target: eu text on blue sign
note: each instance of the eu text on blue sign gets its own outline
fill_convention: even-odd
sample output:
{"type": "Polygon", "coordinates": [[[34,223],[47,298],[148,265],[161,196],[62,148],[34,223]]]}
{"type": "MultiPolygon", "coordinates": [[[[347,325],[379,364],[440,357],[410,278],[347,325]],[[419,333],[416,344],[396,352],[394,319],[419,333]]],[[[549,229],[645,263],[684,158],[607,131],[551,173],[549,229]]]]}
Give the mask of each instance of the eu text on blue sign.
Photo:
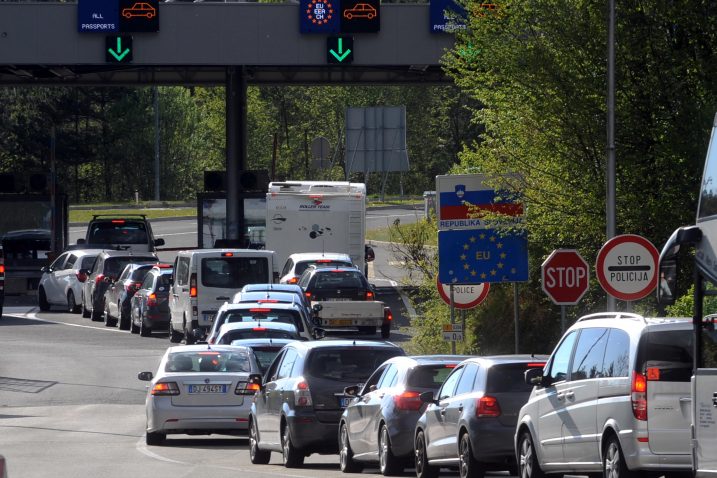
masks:
{"type": "Polygon", "coordinates": [[[300,33],[339,33],[341,24],[341,5],[340,0],[300,0],[300,33]]]}

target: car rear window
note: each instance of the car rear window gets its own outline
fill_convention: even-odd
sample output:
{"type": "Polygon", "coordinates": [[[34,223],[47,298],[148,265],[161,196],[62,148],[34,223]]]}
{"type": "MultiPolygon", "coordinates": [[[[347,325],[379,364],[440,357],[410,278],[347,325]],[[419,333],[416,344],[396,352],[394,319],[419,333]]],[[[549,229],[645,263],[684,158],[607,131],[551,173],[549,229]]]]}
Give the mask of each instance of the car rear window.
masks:
{"type": "Polygon", "coordinates": [[[295,267],[295,275],[300,276],[309,266],[314,265],[321,267],[350,267],[353,265],[349,262],[343,261],[332,261],[314,260],[306,261],[298,262],[295,267]]]}
{"type": "Polygon", "coordinates": [[[528,368],[539,368],[534,364],[530,364],[520,363],[518,364],[497,364],[489,368],[487,378],[486,393],[519,392],[523,392],[530,393],[532,389],[532,385],[525,384],[524,373],[528,368]]]}
{"type": "Polygon", "coordinates": [[[298,335],[288,331],[272,329],[266,329],[260,330],[256,329],[251,329],[233,330],[222,335],[218,341],[221,344],[231,344],[233,341],[240,340],[262,338],[291,339],[299,339],[298,335]]]}
{"type": "Polygon", "coordinates": [[[638,347],[637,366],[638,371],[648,376],[648,380],[670,381],[677,382],[690,382],[693,366],[693,339],[692,330],[691,329],[675,330],[649,331],[642,336],[638,347]]]}
{"type": "Polygon", "coordinates": [[[120,257],[109,257],[105,260],[103,273],[108,276],[113,277],[117,277],[129,263],[140,263],[144,262],[149,263],[157,262],[157,259],[153,257],[127,256],[120,257]]]}
{"type": "Polygon", "coordinates": [[[253,283],[266,283],[270,281],[268,261],[265,257],[216,257],[214,258],[205,258],[201,260],[201,281],[203,286],[210,287],[239,289],[245,285],[253,283]]]}
{"type": "Polygon", "coordinates": [[[341,349],[325,348],[317,349],[311,352],[308,364],[308,375],[318,378],[351,382],[364,382],[378,366],[388,359],[403,354],[400,349],[388,348],[361,348],[349,346],[341,349]]]}
{"type": "Polygon", "coordinates": [[[183,372],[187,373],[212,372],[251,372],[251,364],[248,352],[244,350],[240,351],[203,351],[174,352],[170,354],[166,363],[165,368],[165,372],[183,372]]]}
{"type": "Polygon", "coordinates": [[[408,377],[407,384],[408,387],[414,387],[430,389],[437,391],[451,372],[455,368],[455,364],[435,364],[433,365],[424,365],[415,367],[410,373],[408,377]]]}
{"type": "Polygon", "coordinates": [[[241,310],[233,310],[226,312],[224,319],[224,323],[248,322],[264,321],[277,322],[289,324],[296,326],[299,331],[303,330],[301,317],[298,312],[290,310],[274,310],[268,309],[267,313],[259,310],[264,308],[260,308],[241,310]]]}
{"type": "Polygon", "coordinates": [[[116,221],[108,221],[96,222],[91,225],[88,236],[88,242],[95,244],[148,244],[148,237],[145,223],[141,221],[137,221],[115,220],[116,221]]]}
{"type": "Polygon", "coordinates": [[[144,267],[139,267],[137,268],[132,272],[130,280],[137,282],[141,282],[152,267],[152,265],[148,265],[144,267]]]}
{"type": "Polygon", "coordinates": [[[316,279],[313,288],[318,289],[336,289],[340,288],[344,289],[349,288],[361,289],[366,287],[362,274],[358,271],[326,271],[316,274],[316,279]]]}
{"type": "Polygon", "coordinates": [[[252,347],[252,348],[256,361],[260,368],[262,375],[266,371],[271,364],[274,359],[281,349],[281,346],[258,346],[252,347]]]}

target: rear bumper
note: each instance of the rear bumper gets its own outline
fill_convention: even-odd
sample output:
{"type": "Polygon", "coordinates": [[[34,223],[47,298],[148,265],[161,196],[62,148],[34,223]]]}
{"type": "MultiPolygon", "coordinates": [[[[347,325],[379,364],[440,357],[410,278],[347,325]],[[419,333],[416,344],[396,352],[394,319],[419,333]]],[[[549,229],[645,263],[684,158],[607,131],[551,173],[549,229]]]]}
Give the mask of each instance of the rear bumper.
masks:
{"type": "Polygon", "coordinates": [[[208,432],[215,430],[220,430],[226,433],[246,433],[248,426],[248,420],[251,400],[246,400],[241,406],[219,406],[215,407],[197,406],[186,406],[182,407],[172,406],[168,396],[159,400],[152,400],[147,407],[147,432],[173,433],[208,432]]]}
{"type": "Polygon", "coordinates": [[[287,422],[290,428],[290,433],[291,439],[295,446],[308,453],[314,453],[331,454],[338,453],[338,420],[335,422],[320,422],[314,413],[287,416],[287,422]]]}
{"type": "Polygon", "coordinates": [[[664,470],[677,471],[691,471],[692,467],[692,458],[691,454],[656,454],[651,451],[648,443],[637,441],[637,435],[631,431],[619,433],[620,444],[627,465],[630,470],[635,470],[658,471],[664,470]]]}
{"type": "Polygon", "coordinates": [[[468,431],[473,449],[473,453],[477,460],[492,463],[506,463],[514,461],[515,456],[514,445],[515,426],[509,427],[501,424],[497,419],[491,418],[476,418],[469,421],[468,431]]]}

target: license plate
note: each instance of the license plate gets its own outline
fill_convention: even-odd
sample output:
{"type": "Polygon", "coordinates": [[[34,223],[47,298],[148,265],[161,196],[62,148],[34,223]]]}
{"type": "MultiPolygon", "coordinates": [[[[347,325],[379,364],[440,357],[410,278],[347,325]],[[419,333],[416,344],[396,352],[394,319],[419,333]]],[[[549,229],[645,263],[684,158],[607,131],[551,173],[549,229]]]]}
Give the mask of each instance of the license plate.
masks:
{"type": "Polygon", "coordinates": [[[329,319],[329,325],[338,326],[351,326],[352,324],[352,320],[350,319],[329,319]]]}
{"type": "Polygon", "coordinates": [[[215,317],[215,314],[213,313],[204,313],[203,316],[204,321],[213,322],[215,317]]]}
{"type": "Polygon", "coordinates": [[[197,393],[195,394],[215,393],[220,394],[226,393],[226,384],[197,384],[195,385],[189,385],[189,394],[197,393]]]}
{"type": "Polygon", "coordinates": [[[353,397],[340,397],[340,407],[342,408],[346,408],[353,399],[353,397]]]}
{"type": "Polygon", "coordinates": [[[348,298],[335,298],[330,300],[333,302],[340,302],[344,301],[345,302],[351,301],[354,299],[348,298]]]}

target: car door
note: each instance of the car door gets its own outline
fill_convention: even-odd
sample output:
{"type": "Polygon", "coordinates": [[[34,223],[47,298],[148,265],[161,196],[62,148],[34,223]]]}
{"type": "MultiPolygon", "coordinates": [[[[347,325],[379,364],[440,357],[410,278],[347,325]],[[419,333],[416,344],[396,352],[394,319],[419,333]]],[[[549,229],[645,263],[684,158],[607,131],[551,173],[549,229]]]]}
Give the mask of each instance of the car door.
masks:
{"type": "Polygon", "coordinates": [[[106,292],[105,291],[106,302],[105,306],[112,317],[119,318],[119,311],[117,305],[118,298],[126,280],[130,275],[131,267],[125,267],[124,269],[117,279],[108,284],[106,292]]]}
{"type": "Polygon", "coordinates": [[[268,399],[268,427],[270,428],[269,435],[274,443],[281,443],[280,430],[281,417],[283,412],[283,408],[285,403],[292,409],[294,405],[294,397],[292,371],[295,363],[299,356],[296,350],[289,347],[285,352],[278,368],[275,381],[276,386],[274,391],[268,399]]]}
{"type": "Polygon", "coordinates": [[[62,268],[70,253],[64,253],[57,258],[48,268],[45,279],[42,285],[44,289],[48,302],[56,304],[64,302],[64,297],[62,291],[62,287],[61,282],[58,276],[62,271],[62,268]]]}
{"type": "Polygon", "coordinates": [[[458,427],[463,413],[464,407],[470,407],[469,401],[473,399],[472,393],[475,380],[480,368],[477,363],[470,362],[465,365],[462,374],[453,395],[444,399],[445,405],[443,420],[443,442],[439,451],[442,457],[447,458],[458,458],[458,427]]]}
{"type": "Polygon", "coordinates": [[[566,335],[555,350],[549,361],[544,378],[546,386],[537,388],[533,399],[537,404],[537,421],[535,443],[540,447],[542,452],[543,464],[550,463],[559,463],[563,462],[562,429],[563,416],[565,412],[563,399],[565,390],[569,385],[568,378],[570,361],[578,332],[574,330],[566,335]]]}
{"type": "MultiPolygon", "coordinates": [[[[70,253],[67,258],[67,259],[55,276],[58,283],[58,291],[59,295],[58,299],[58,303],[63,304],[67,304],[67,299],[68,291],[73,288],[73,284],[77,282],[77,277],[75,271],[76,263],[80,260],[76,254],[70,253]]],[[[75,301],[79,300],[76,296],[75,301]]]]}
{"type": "Polygon", "coordinates": [[[426,410],[426,428],[425,432],[426,440],[426,451],[428,459],[440,459],[444,458],[443,449],[447,440],[444,419],[447,403],[447,399],[453,396],[463,371],[464,367],[459,366],[448,376],[435,397],[438,403],[429,404],[426,410]]]}
{"type": "Polygon", "coordinates": [[[284,356],[285,351],[281,351],[276,357],[265,373],[262,387],[260,391],[255,394],[254,404],[256,412],[255,417],[260,436],[260,441],[264,444],[277,444],[278,429],[272,433],[271,426],[272,421],[270,415],[270,402],[278,392],[276,389],[277,385],[276,383],[278,368],[284,356]]]}
{"type": "Polygon", "coordinates": [[[599,447],[599,431],[597,425],[597,418],[599,381],[602,376],[603,360],[608,341],[609,329],[602,327],[581,329],[574,351],[570,372],[570,378],[563,392],[562,401],[559,395],[558,400],[564,404],[561,433],[563,444],[563,456],[575,462],[597,464],[601,462],[599,447]]]}
{"type": "Polygon", "coordinates": [[[349,441],[355,454],[360,454],[368,452],[365,441],[365,429],[367,425],[367,415],[365,412],[365,408],[373,398],[373,394],[376,390],[381,379],[388,368],[388,364],[378,368],[369,378],[364,384],[359,395],[346,409],[347,419],[346,419],[349,441]]]}
{"type": "Polygon", "coordinates": [[[399,370],[397,364],[390,364],[387,368],[373,391],[369,391],[363,398],[361,412],[362,416],[361,421],[359,442],[366,453],[377,453],[378,423],[380,419],[381,408],[388,392],[397,382],[399,370]]]}
{"type": "Polygon", "coordinates": [[[133,296],[131,300],[131,316],[142,320],[145,313],[147,297],[153,292],[155,279],[157,276],[153,273],[148,273],[145,277],[141,286],[133,296]]]}
{"type": "Polygon", "coordinates": [[[188,305],[189,299],[188,287],[189,279],[189,272],[190,258],[185,256],[179,256],[175,262],[175,277],[172,285],[172,289],[170,297],[170,309],[171,321],[176,331],[180,330],[184,316],[184,307],[188,305]]]}

